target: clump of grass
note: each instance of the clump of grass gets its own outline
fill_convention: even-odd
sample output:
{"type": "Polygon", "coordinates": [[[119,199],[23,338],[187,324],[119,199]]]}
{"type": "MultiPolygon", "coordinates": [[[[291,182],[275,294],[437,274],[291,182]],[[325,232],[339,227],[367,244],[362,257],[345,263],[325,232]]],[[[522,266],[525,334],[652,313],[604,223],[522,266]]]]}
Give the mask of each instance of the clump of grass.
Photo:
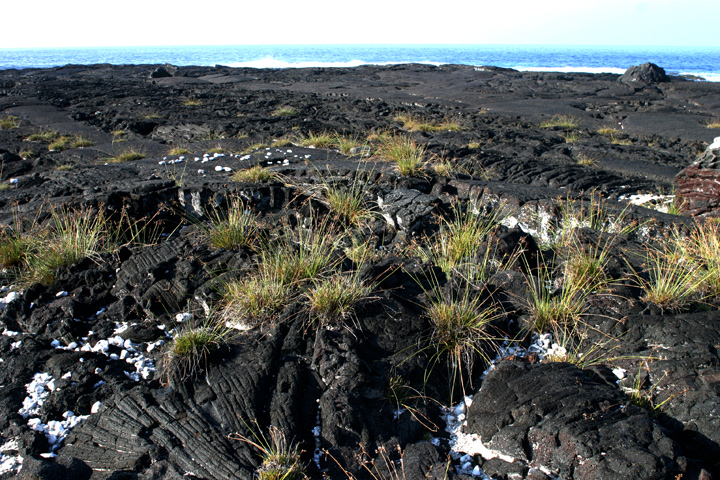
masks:
{"type": "Polygon", "coordinates": [[[275,148],[275,147],[279,148],[293,146],[294,144],[292,140],[288,138],[281,138],[273,141],[270,145],[270,146],[275,148]]]}
{"type": "Polygon", "coordinates": [[[580,154],[579,154],[576,160],[577,164],[583,166],[596,166],[597,164],[597,156],[592,156],[582,153],[580,154]]]}
{"type": "Polygon", "coordinates": [[[475,280],[481,280],[486,278],[491,269],[492,257],[488,236],[502,220],[502,215],[500,209],[493,210],[486,214],[476,212],[468,205],[453,204],[450,219],[441,217],[440,229],[434,237],[425,241],[426,246],[420,249],[418,253],[424,261],[430,261],[442,269],[444,273],[449,274],[456,272],[467,278],[475,280]]]}
{"type": "Polygon", "coordinates": [[[54,140],[60,136],[59,132],[52,130],[46,130],[36,133],[34,133],[27,137],[26,141],[41,141],[50,142],[54,140]]]}
{"type": "Polygon", "coordinates": [[[292,107],[284,106],[286,107],[276,107],[271,114],[272,116],[283,117],[290,117],[295,116],[299,113],[297,109],[292,107]]]}
{"type": "Polygon", "coordinates": [[[145,158],[145,154],[139,150],[133,149],[128,149],[106,160],[109,163],[119,163],[138,160],[145,158]]]}
{"type": "Polygon", "coordinates": [[[579,276],[569,281],[562,282],[561,286],[557,287],[552,275],[553,269],[541,264],[535,274],[526,275],[528,287],[528,307],[533,319],[533,330],[542,333],[553,330],[558,331],[569,328],[574,328],[577,324],[585,304],[590,286],[579,276]]]}
{"type": "Polygon", "coordinates": [[[52,141],[47,148],[51,151],[62,151],[71,148],[71,138],[67,136],[61,136],[52,141]]]}
{"type": "Polygon", "coordinates": [[[344,251],[346,256],[357,265],[360,266],[364,265],[376,255],[376,251],[372,241],[370,239],[366,240],[361,240],[354,236],[350,246],[346,247],[344,251]]]}
{"type": "Polygon", "coordinates": [[[352,179],[346,184],[340,181],[323,178],[319,185],[314,188],[300,187],[307,193],[316,198],[327,206],[339,222],[347,226],[360,226],[373,217],[373,211],[366,197],[371,184],[372,172],[364,172],[359,165],[352,179]]]}
{"type": "Polygon", "coordinates": [[[61,151],[73,148],[82,148],[91,146],[94,144],[92,141],[81,136],[61,136],[56,138],[49,144],[48,149],[51,151],[61,151]]]}
{"type": "Polygon", "coordinates": [[[213,154],[217,153],[219,154],[224,153],[228,153],[228,150],[218,145],[218,146],[212,148],[207,151],[207,153],[211,153],[213,154]]]}
{"type": "Polygon", "coordinates": [[[57,269],[61,267],[71,265],[86,257],[102,252],[114,246],[114,239],[108,228],[108,220],[102,212],[96,212],[86,209],[68,211],[53,208],[50,231],[44,239],[31,251],[27,253],[22,276],[26,284],[39,283],[46,285],[51,284],[55,279],[57,269]]]}
{"type": "Polygon", "coordinates": [[[373,289],[373,285],[365,282],[361,279],[358,273],[347,273],[343,274],[336,274],[329,277],[315,280],[307,293],[311,314],[319,320],[322,326],[345,320],[353,311],[356,304],[360,301],[367,298],[373,289]]]}
{"type": "Polygon", "coordinates": [[[603,205],[600,196],[593,194],[589,201],[567,199],[556,201],[560,212],[560,221],[548,227],[540,239],[543,247],[549,247],[556,246],[564,248],[569,246],[573,242],[575,228],[589,228],[603,232],[625,235],[629,234],[639,226],[635,223],[626,220],[631,207],[627,204],[620,212],[613,212],[603,205]]]}
{"type": "Polygon", "coordinates": [[[257,469],[256,473],[258,480],[300,480],[308,478],[304,472],[304,467],[301,461],[301,452],[298,446],[288,441],[284,433],[272,425],[269,430],[269,439],[262,434],[252,433],[254,440],[239,434],[234,434],[229,437],[245,442],[258,450],[262,465],[257,469]]]}
{"type": "Polygon", "coordinates": [[[166,384],[176,381],[182,382],[199,374],[201,370],[207,371],[212,354],[226,342],[230,335],[230,329],[218,322],[208,321],[198,326],[192,326],[188,323],[179,329],[166,351],[164,359],[164,372],[163,376],[166,384]]]}
{"type": "Polygon", "coordinates": [[[407,137],[401,136],[386,136],[381,139],[380,155],[394,163],[400,175],[405,176],[417,176],[422,175],[426,164],[424,160],[425,152],[425,147],[419,145],[407,137]]]}
{"type": "Polygon", "coordinates": [[[32,150],[28,149],[22,149],[18,154],[21,158],[26,159],[30,159],[34,157],[36,153],[32,150]]]}
{"type": "Polygon", "coordinates": [[[568,326],[556,326],[552,333],[553,344],[542,360],[546,362],[561,362],[573,364],[583,370],[595,365],[612,363],[624,357],[613,356],[612,352],[619,347],[615,337],[609,336],[601,341],[589,340],[590,327],[581,323],[568,326]]]}
{"type": "Polygon", "coordinates": [[[463,125],[460,121],[451,119],[445,119],[439,122],[430,121],[421,119],[421,118],[409,115],[397,115],[393,119],[403,124],[403,129],[410,131],[435,132],[440,131],[458,131],[464,129],[463,125]]]}
{"type": "Polygon", "coordinates": [[[577,132],[569,132],[571,131],[567,132],[566,133],[563,137],[566,143],[572,143],[576,142],[581,138],[581,134],[577,132]]]}
{"type": "Polygon", "coordinates": [[[82,136],[75,136],[72,142],[72,148],[80,148],[89,147],[94,145],[93,141],[82,136]]]}
{"type": "Polygon", "coordinates": [[[251,327],[260,323],[273,319],[286,303],[288,298],[292,292],[291,286],[284,283],[271,272],[261,270],[240,280],[230,282],[222,287],[222,301],[224,305],[222,316],[228,325],[235,328],[242,327],[251,327]]]}
{"type": "Polygon", "coordinates": [[[200,99],[196,99],[188,98],[189,99],[185,99],[182,103],[182,105],[187,107],[194,106],[198,106],[202,104],[202,102],[200,99]]]}
{"type": "Polygon", "coordinates": [[[575,235],[573,240],[565,251],[565,259],[562,270],[563,278],[563,285],[580,285],[589,290],[595,290],[605,285],[608,281],[605,271],[610,259],[610,253],[612,245],[611,241],[600,236],[596,243],[590,245],[582,244],[575,235]]]}
{"type": "Polygon", "coordinates": [[[172,148],[168,151],[168,155],[174,156],[181,155],[185,155],[190,153],[190,150],[185,147],[177,146],[172,148]]]}
{"type": "Polygon", "coordinates": [[[260,142],[249,145],[245,150],[244,150],[240,153],[245,154],[249,154],[254,152],[257,150],[261,149],[266,148],[269,146],[267,143],[260,142]]]}
{"type": "Polygon", "coordinates": [[[540,128],[550,128],[559,127],[563,128],[572,129],[577,128],[579,124],[578,120],[574,117],[570,115],[555,115],[550,119],[545,121],[540,124],[540,128]]]}
{"type": "Polygon", "coordinates": [[[618,129],[614,127],[606,126],[604,126],[597,129],[597,133],[602,134],[600,135],[611,136],[616,135],[620,133],[618,129]]]}
{"type": "Polygon", "coordinates": [[[327,272],[334,262],[332,254],[338,247],[340,239],[336,232],[329,227],[326,222],[312,228],[300,228],[286,231],[274,244],[263,247],[259,256],[258,269],[264,274],[277,279],[284,284],[293,284],[315,279],[327,272]]]}
{"type": "Polygon", "coordinates": [[[227,211],[222,211],[218,208],[214,208],[208,215],[210,224],[207,226],[200,226],[204,234],[210,244],[216,248],[233,249],[245,247],[246,248],[253,248],[258,236],[258,222],[257,215],[247,210],[240,198],[236,197],[232,197],[229,202],[227,211]]]}
{"type": "Polygon", "coordinates": [[[111,132],[111,133],[113,137],[112,141],[115,142],[122,142],[127,140],[128,132],[125,130],[115,130],[111,132]]]}
{"type": "Polygon", "coordinates": [[[231,180],[238,182],[255,182],[271,180],[277,178],[277,173],[267,169],[260,165],[256,165],[251,168],[237,171],[232,175],[231,180]]]}
{"type": "Polygon", "coordinates": [[[152,120],[160,118],[160,117],[159,113],[155,112],[149,112],[144,114],[140,115],[140,119],[147,120],[152,120]]]}
{"type": "Polygon", "coordinates": [[[20,124],[20,119],[15,116],[8,115],[0,119],[0,130],[7,130],[19,128],[20,124]]]}
{"type": "MultiPolygon", "coordinates": [[[[336,138],[337,145],[337,149],[342,153],[346,155],[350,155],[353,149],[359,149],[364,146],[365,146],[365,142],[361,142],[359,135],[352,136],[338,135],[336,138]]],[[[369,146],[366,146],[365,150],[362,154],[369,156],[370,152],[369,146]]]]}
{"type": "Polygon", "coordinates": [[[637,276],[644,294],[642,298],[646,302],[654,304],[662,309],[678,310],[690,303],[701,299],[702,287],[708,277],[707,273],[702,271],[699,265],[691,261],[688,257],[685,247],[677,242],[672,242],[668,245],[664,245],[658,249],[649,248],[646,254],[646,271],[647,277],[637,276]]]}
{"type": "Polygon", "coordinates": [[[337,135],[329,132],[317,133],[311,132],[299,139],[299,145],[306,147],[312,147],[319,148],[323,149],[333,147],[337,144],[337,135]]]}
{"type": "Polygon", "coordinates": [[[26,232],[21,228],[17,214],[15,216],[15,223],[13,227],[7,227],[3,226],[0,230],[0,267],[5,269],[17,267],[24,263],[29,253],[33,251],[41,239],[43,234],[36,228],[32,228],[30,231],[26,232]]]}
{"type": "Polygon", "coordinates": [[[716,118],[715,119],[711,119],[706,122],[705,124],[706,128],[711,129],[719,129],[720,127],[720,119],[716,118]]]}
{"type": "Polygon", "coordinates": [[[702,222],[697,222],[686,240],[677,240],[682,242],[686,245],[687,251],[691,258],[697,263],[701,265],[706,273],[704,281],[701,287],[705,295],[711,298],[716,299],[720,297],[720,257],[717,252],[720,252],[720,224],[709,220],[702,222]]]}
{"type": "Polygon", "coordinates": [[[74,164],[62,164],[64,165],[60,165],[54,170],[59,171],[68,171],[76,169],[74,164]]]}
{"type": "Polygon", "coordinates": [[[467,148],[469,149],[476,150],[480,148],[481,147],[481,143],[476,141],[475,142],[471,142],[467,144],[467,148]]]}
{"type": "Polygon", "coordinates": [[[620,134],[611,134],[610,136],[610,140],[612,144],[616,145],[627,146],[632,145],[633,143],[631,139],[622,137],[620,134]]]}
{"type": "Polygon", "coordinates": [[[489,298],[484,298],[481,292],[473,292],[470,284],[463,282],[454,289],[440,287],[436,279],[432,279],[433,288],[426,292],[429,303],[425,309],[425,315],[430,322],[432,330],[429,341],[429,346],[434,352],[430,363],[436,363],[443,357],[447,357],[452,380],[451,390],[454,390],[459,378],[463,393],[465,390],[463,371],[470,375],[477,357],[489,362],[487,350],[492,347],[493,336],[490,325],[502,315],[489,298]]]}

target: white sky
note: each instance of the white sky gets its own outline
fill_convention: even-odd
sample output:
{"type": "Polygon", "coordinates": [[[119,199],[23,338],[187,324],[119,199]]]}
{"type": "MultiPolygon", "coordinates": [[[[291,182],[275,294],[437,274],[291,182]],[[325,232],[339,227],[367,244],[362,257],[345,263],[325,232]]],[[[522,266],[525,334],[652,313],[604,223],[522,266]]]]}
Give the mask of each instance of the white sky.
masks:
{"type": "Polygon", "coordinates": [[[189,45],[404,43],[420,43],[609,45],[720,46],[716,26],[720,16],[720,0],[356,0],[177,0],[172,2],[152,0],[6,0],[2,8],[3,23],[0,48],[33,47],[189,45]]]}

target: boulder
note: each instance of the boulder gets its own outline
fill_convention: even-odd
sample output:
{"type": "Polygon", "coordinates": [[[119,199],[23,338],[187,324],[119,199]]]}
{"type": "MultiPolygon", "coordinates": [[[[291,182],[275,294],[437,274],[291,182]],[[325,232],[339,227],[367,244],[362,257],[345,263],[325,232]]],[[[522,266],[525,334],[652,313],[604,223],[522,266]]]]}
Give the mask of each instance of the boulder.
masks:
{"type": "Polygon", "coordinates": [[[652,63],[646,63],[641,65],[629,67],[626,71],[618,80],[619,81],[631,85],[647,84],[647,85],[669,81],[669,77],[665,73],[664,69],[652,63]]]}
{"type": "Polygon", "coordinates": [[[681,201],[683,213],[695,216],[717,216],[720,212],[720,137],[716,137],[714,141],[696,161],[681,171],[675,178],[677,185],[676,193],[681,201]]]}
{"type": "MultiPolygon", "coordinates": [[[[663,428],[644,410],[632,405],[619,389],[591,378],[575,366],[567,363],[548,363],[532,364],[510,361],[505,361],[488,374],[467,412],[467,425],[463,427],[463,433],[481,441],[484,447],[478,449],[478,453],[491,452],[506,463],[519,463],[528,467],[552,472],[566,479],[628,479],[671,478],[676,464],[676,444],[666,434],[663,428]]],[[[485,473],[496,474],[488,469],[485,473]]]]}
{"type": "Polygon", "coordinates": [[[436,210],[439,204],[439,200],[436,196],[422,193],[414,189],[398,188],[378,195],[378,204],[382,211],[383,216],[391,227],[401,231],[412,233],[420,230],[430,222],[431,216],[436,210]]]}
{"type": "Polygon", "coordinates": [[[174,76],[179,68],[169,64],[166,64],[155,69],[149,76],[151,78],[165,78],[174,76]]]}

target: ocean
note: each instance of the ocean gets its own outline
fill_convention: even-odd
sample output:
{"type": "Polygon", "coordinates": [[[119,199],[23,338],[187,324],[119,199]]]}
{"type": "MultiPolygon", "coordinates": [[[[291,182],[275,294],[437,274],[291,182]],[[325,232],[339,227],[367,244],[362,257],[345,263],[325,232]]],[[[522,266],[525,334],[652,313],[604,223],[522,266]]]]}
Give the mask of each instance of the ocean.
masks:
{"type": "Polygon", "coordinates": [[[272,68],[323,67],[350,67],[368,64],[383,65],[405,63],[485,65],[512,68],[524,71],[599,72],[623,73],[629,66],[652,62],[664,68],[668,74],[691,75],[710,81],[720,81],[720,47],[653,47],[631,46],[558,46],[508,45],[253,45],[249,46],[181,46],[61,48],[49,49],[0,49],[0,69],[44,68],[72,64],[147,64],[200,65],[204,66],[223,65],[238,67],[272,68]]]}

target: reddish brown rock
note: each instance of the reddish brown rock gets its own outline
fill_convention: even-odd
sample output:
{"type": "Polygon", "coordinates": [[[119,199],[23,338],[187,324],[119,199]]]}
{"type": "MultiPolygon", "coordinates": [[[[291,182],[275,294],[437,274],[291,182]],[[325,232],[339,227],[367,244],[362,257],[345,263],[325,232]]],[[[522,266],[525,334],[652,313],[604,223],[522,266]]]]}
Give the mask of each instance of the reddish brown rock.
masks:
{"type": "Polygon", "coordinates": [[[683,205],[682,212],[694,216],[720,216],[720,137],[716,137],[713,143],[706,150],[700,158],[691,165],[682,170],[676,177],[677,189],[677,194],[683,205]]]}

